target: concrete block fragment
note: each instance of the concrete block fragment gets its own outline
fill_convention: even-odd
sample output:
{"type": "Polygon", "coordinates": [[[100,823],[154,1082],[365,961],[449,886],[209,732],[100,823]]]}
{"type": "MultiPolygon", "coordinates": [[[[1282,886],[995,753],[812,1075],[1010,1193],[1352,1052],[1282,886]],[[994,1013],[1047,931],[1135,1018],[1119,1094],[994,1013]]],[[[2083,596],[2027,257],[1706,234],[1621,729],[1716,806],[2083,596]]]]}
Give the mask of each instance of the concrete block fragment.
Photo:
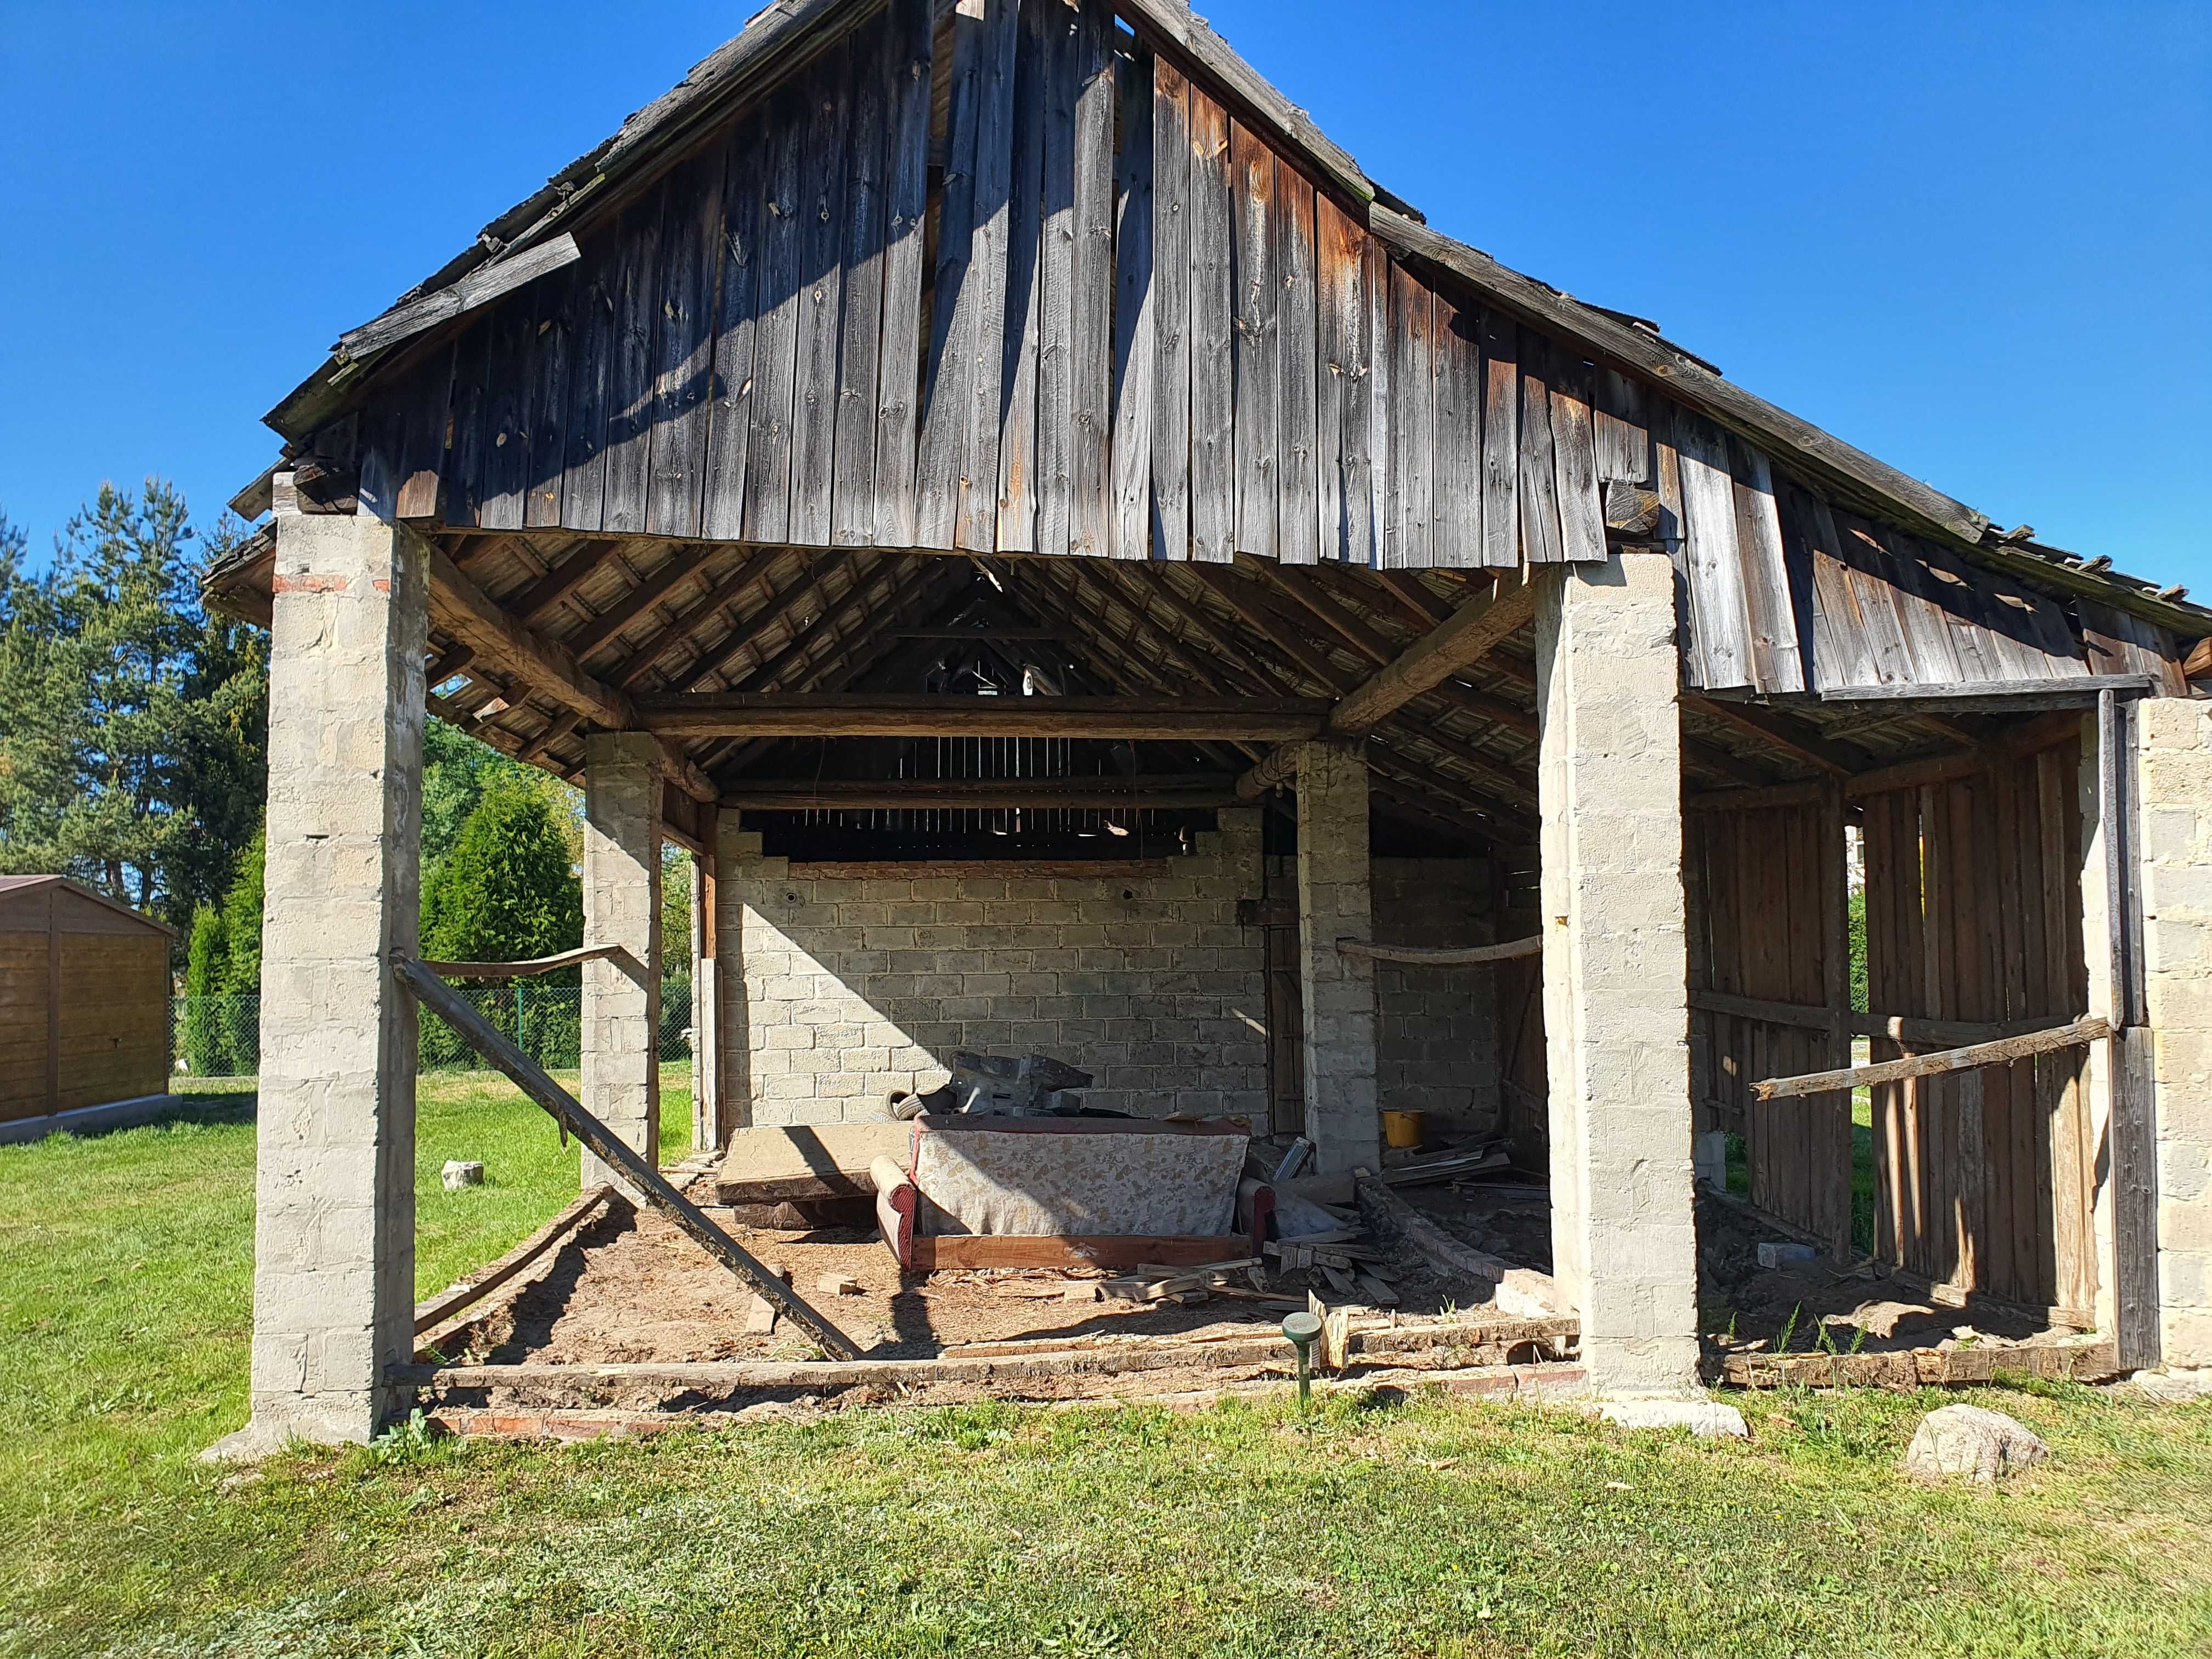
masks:
{"type": "Polygon", "coordinates": [[[441,1177],[444,1188],[448,1191],[458,1191],[466,1188],[484,1185],[486,1178],[485,1165],[480,1161],[447,1160],[442,1167],[441,1177]]]}

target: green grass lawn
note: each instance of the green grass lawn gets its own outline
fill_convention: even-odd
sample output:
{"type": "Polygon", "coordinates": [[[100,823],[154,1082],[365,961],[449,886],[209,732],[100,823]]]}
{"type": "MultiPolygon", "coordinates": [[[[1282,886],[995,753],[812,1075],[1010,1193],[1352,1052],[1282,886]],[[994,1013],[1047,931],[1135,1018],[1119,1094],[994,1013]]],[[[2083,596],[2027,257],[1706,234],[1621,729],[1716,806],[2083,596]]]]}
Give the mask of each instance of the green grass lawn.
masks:
{"type": "MultiPolygon", "coordinates": [[[[1151,1409],[886,1411],[556,1450],[469,1443],[289,1455],[249,1474],[200,1466],[191,1454],[245,1418],[252,1132],[241,1101],[211,1097],[186,1121],[0,1154],[0,1655],[917,1655],[1069,1656],[1648,1654],[2180,1655],[2212,1649],[2212,1406],[2158,1408],[2076,1386],[1988,1390],[1974,1398],[2023,1418],[2052,1443],[2055,1463],[1993,1492],[1911,1486],[1894,1468],[1918,1415],[1948,1396],[1773,1395],[1743,1400],[1756,1439],[1720,1445],[1601,1428],[1568,1412],[1528,1413],[1435,1399],[1395,1405],[1340,1396],[1304,1426],[1285,1402],[1177,1415],[1151,1409]]],[[[421,1287],[427,1291],[507,1247],[574,1192],[574,1152],[502,1082],[446,1075],[425,1082],[421,1117],[421,1287]],[[493,1185],[447,1196],[436,1170],[456,1155],[484,1158],[493,1185]]],[[[667,1133],[680,1146],[689,1108],[672,1086],[667,1133]]]]}

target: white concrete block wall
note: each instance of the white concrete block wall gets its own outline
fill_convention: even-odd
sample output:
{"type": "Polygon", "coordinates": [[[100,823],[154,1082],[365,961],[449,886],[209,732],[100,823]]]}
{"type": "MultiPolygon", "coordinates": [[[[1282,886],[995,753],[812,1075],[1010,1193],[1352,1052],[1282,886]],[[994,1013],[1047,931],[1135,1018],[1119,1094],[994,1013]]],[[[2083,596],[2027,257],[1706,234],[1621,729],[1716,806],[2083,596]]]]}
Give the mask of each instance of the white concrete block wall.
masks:
{"type": "Polygon", "coordinates": [[[1317,1173],[1339,1174],[1377,1163],[1380,1149],[1377,1085],[1376,964],[1370,958],[1342,954],[1338,939],[1373,938],[1368,774],[1364,759],[1352,748],[1316,742],[1297,745],[1297,840],[1296,873],[1304,1025],[1304,1133],[1316,1144],[1314,1167],[1317,1173]]]}
{"type": "MultiPolygon", "coordinates": [[[[1487,1132],[1499,1122],[1498,1060],[1494,967],[1441,967],[1376,963],[1378,1102],[1382,1108],[1425,1111],[1431,1134],[1440,1126],[1487,1132]]],[[[1485,860],[1376,859],[1372,861],[1372,906],[1376,939],[1429,947],[1495,943],[1490,865],[1485,860]]]]}
{"type": "Polygon", "coordinates": [[[1224,811],[1195,856],[1079,875],[1017,865],[812,866],[763,855],[760,839],[724,812],[719,895],[726,1086],[743,1123],[763,1125],[862,1121],[881,1116],[891,1091],[935,1087],[953,1050],[1053,1054],[1097,1075],[1089,1103],[1148,1115],[1184,1111],[1265,1116],[1267,1048],[1261,934],[1237,922],[1237,902],[1261,895],[1259,814],[1224,811]]]}
{"type": "Polygon", "coordinates": [[[2169,1365],[2212,1365],[2212,703],[2159,697],[2137,705],[2138,781],[2147,1012],[2153,1032],[2157,1147],[2159,1274],[2162,1353],[2169,1365]]]}

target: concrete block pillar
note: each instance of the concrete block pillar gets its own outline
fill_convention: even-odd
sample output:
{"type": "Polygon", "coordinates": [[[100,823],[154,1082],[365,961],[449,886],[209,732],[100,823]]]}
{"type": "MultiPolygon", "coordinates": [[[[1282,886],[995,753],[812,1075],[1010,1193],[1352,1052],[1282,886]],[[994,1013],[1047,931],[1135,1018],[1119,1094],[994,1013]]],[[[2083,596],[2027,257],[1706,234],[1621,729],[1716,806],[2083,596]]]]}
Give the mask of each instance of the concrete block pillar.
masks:
{"type": "Polygon", "coordinates": [[[1344,956],[1336,947],[1340,938],[1372,939],[1368,779],[1364,761],[1354,749],[1316,742],[1297,745],[1296,762],[1297,830],[1297,881],[1304,1030],[1303,1042],[1305,1133],[1316,1146],[1315,1172],[1330,1175],[1376,1164],[1380,1152],[1376,1058],[1377,1020],[1374,963],[1367,958],[1344,956]]]}
{"type": "Polygon", "coordinates": [[[271,646],[251,1425],[216,1450],[252,1454],[296,1438],[326,1443],[367,1441],[394,1414],[399,1401],[384,1375],[413,1354],[416,1006],[389,970],[392,956],[416,952],[428,549],[408,530],[365,516],[287,516],[277,520],[271,646]]]}
{"type": "Polygon", "coordinates": [[[1581,1314],[1582,1352],[1594,1387],[1601,1393],[1674,1392],[1694,1387],[1698,1357],[1692,1122],[1688,1071],[1686,936],[1674,571],[1665,555],[1626,554],[1540,571],[1537,613],[1544,1001],[1547,1047],[1554,1273],[1581,1314]]]}
{"type": "MultiPolygon", "coordinates": [[[[581,1104],[656,1168],[659,1160],[659,1035],[661,958],[660,918],[660,763],[658,741],[647,732],[596,733],[586,738],[583,884],[585,945],[624,946],[629,957],[592,961],[583,968],[581,1001],[581,1104]]],[[[616,1178],[587,1149],[581,1155],[581,1181],[586,1187],[616,1178]]]]}

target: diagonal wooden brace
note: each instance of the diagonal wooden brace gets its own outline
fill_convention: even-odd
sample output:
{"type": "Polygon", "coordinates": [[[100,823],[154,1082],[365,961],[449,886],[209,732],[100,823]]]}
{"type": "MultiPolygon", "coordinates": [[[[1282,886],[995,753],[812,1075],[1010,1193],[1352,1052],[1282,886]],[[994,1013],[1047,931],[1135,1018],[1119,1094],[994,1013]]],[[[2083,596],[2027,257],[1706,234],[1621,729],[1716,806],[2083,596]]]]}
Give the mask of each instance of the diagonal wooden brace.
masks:
{"type": "Polygon", "coordinates": [[[660,1210],[721,1263],[817,1340],[832,1359],[858,1359],[859,1351],[848,1338],[708,1218],[623,1140],[619,1139],[422,963],[407,957],[393,957],[393,972],[423,1006],[443,1018],[459,1035],[626,1181],[644,1200],[660,1210]]]}

